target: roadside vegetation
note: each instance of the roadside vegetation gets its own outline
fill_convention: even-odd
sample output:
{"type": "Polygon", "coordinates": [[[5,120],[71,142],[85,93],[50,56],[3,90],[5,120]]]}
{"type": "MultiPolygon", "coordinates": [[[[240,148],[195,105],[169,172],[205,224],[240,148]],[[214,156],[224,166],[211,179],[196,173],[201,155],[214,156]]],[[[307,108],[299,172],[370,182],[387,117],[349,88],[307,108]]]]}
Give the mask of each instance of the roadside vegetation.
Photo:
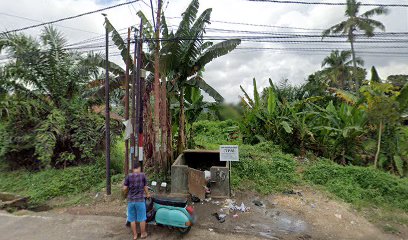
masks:
{"type": "MultiPolygon", "coordinates": [[[[313,185],[360,209],[373,208],[408,213],[408,76],[395,74],[382,79],[374,66],[370,68],[371,74],[369,79],[363,60],[356,55],[354,44],[359,32],[371,38],[376,28],[384,30],[382,23],[372,20],[372,16],[388,13],[382,6],[359,15],[360,3],[354,0],[347,1],[346,20],[322,33],[323,37],[339,34],[346,35],[352,50],[334,50],[322,59],[322,68],[310,74],[304,84],[292,87],[287,79],[276,81],[277,75],[261,90],[257,85],[257,80],[253,78],[251,90],[241,87],[241,102],[237,104],[224,104],[222,96],[202,78],[207,63],[232,51],[242,42],[238,38],[219,42],[206,42],[203,38],[207,26],[211,21],[211,9],[206,9],[199,15],[199,0],[192,0],[175,31],[168,28],[164,14],[160,28],[154,28],[142,12],[137,13],[144,21],[144,38],[153,39],[157,34],[175,41],[163,41],[159,46],[156,41],[148,41],[143,68],[149,71],[143,95],[144,137],[144,165],[148,171],[160,176],[168,175],[171,162],[184,148],[218,149],[220,144],[240,145],[240,161],[232,164],[232,182],[235,190],[253,189],[262,194],[280,193],[301,185],[313,185]],[[206,101],[202,93],[207,92],[211,100],[206,101]]],[[[30,196],[32,204],[37,205],[56,197],[65,197],[89,191],[100,191],[105,185],[104,145],[105,127],[103,113],[105,108],[103,100],[105,90],[103,84],[105,59],[97,53],[79,53],[67,48],[68,44],[62,33],[48,25],[38,37],[17,33],[0,36],[0,51],[7,53],[9,60],[0,65],[0,190],[30,196]]],[[[112,173],[114,181],[120,181],[124,174],[125,145],[123,139],[124,87],[125,69],[109,61],[110,70],[112,118],[111,134],[112,144],[112,173]]],[[[124,40],[106,18],[105,24],[124,62],[133,62],[124,40]]]]}

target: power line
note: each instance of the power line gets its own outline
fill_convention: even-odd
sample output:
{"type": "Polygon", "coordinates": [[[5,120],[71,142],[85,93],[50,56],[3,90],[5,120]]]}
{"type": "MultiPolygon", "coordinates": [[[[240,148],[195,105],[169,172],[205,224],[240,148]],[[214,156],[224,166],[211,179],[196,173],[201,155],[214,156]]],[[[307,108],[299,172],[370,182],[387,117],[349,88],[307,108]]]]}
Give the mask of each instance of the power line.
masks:
{"type": "MultiPolygon", "coordinates": [[[[234,25],[242,25],[260,27],[276,28],[287,29],[306,30],[311,30],[322,31],[326,29],[312,28],[294,27],[285,26],[281,26],[264,24],[247,23],[241,22],[226,21],[216,20],[211,20],[211,22],[222,23],[234,25]]],[[[166,18],[171,19],[179,19],[182,17],[170,17],[166,16],[166,18]]]]}
{"type": "MultiPolygon", "coordinates": [[[[256,2],[263,2],[272,3],[287,4],[291,4],[310,5],[318,5],[337,6],[345,6],[348,4],[344,2],[341,3],[337,2],[328,2],[304,1],[281,0],[247,0],[245,1],[256,2]]],[[[372,3],[362,3],[359,5],[363,6],[382,7],[408,7],[408,4],[384,4],[378,3],[380,4],[372,3]]]]}
{"type": "MultiPolygon", "coordinates": [[[[0,11],[0,15],[2,15],[17,18],[30,21],[43,23],[42,21],[25,17],[20,16],[12,14],[1,12],[0,11]]],[[[95,34],[99,34],[98,35],[101,33],[98,33],[90,31],[66,26],[57,24],[54,26],[58,26],[60,27],[74,30],[84,32],[95,34]]]]}
{"type": "Polygon", "coordinates": [[[111,9],[122,6],[134,3],[135,2],[140,1],[138,0],[131,0],[128,2],[122,3],[115,5],[92,11],[87,12],[72,16],[59,19],[51,21],[25,27],[12,30],[3,32],[2,34],[7,34],[15,32],[21,31],[38,27],[56,23],[59,22],[67,20],[69,20],[84,16],[95,13],[111,9]]]}

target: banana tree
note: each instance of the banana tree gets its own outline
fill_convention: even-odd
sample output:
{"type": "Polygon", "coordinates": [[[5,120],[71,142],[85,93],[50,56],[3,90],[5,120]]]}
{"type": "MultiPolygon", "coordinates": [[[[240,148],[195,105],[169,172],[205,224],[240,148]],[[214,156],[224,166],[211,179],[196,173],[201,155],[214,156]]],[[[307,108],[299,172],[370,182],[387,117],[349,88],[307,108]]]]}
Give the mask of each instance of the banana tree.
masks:
{"type": "Polygon", "coordinates": [[[367,120],[367,115],[365,111],[353,106],[343,103],[336,107],[331,100],[325,108],[312,104],[311,105],[315,112],[315,116],[310,119],[311,125],[311,129],[324,150],[324,155],[334,160],[339,160],[340,163],[344,165],[353,160],[353,155],[361,146],[361,139],[367,131],[365,127],[367,120]]]}
{"type": "Polygon", "coordinates": [[[202,12],[200,16],[197,16],[199,5],[199,0],[192,0],[192,1],[182,15],[182,19],[176,32],[163,31],[163,38],[173,40],[163,43],[162,52],[162,59],[166,74],[169,78],[174,88],[179,94],[180,113],[179,120],[179,128],[178,151],[181,152],[185,147],[185,124],[184,91],[187,86],[195,86],[205,91],[218,102],[224,101],[222,96],[210,86],[206,83],[199,73],[203,70],[206,65],[214,59],[224,55],[235,49],[239,45],[241,41],[237,39],[228,40],[215,43],[208,41],[204,41],[204,35],[207,24],[210,24],[210,20],[212,9],[207,9],[202,12]]]}

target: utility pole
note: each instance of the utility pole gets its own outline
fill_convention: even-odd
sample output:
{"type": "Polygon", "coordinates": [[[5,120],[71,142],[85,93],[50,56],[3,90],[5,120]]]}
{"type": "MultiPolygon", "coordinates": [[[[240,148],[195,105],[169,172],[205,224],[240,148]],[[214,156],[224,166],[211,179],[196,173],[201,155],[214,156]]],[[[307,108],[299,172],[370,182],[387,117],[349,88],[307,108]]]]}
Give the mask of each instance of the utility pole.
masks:
{"type": "MultiPolygon", "coordinates": [[[[130,28],[128,28],[127,47],[127,54],[128,58],[126,60],[126,64],[125,83],[125,117],[126,121],[129,121],[129,75],[130,55],[130,28]]],[[[129,141],[127,138],[125,141],[125,157],[124,172],[126,176],[128,175],[129,171],[129,166],[132,164],[129,164],[129,141]]]]}
{"type": "Polygon", "coordinates": [[[108,50],[109,42],[109,34],[107,24],[107,19],[106,14],[102,14],[105,18],[106,41],[106,49],[105,47],[106,60],[105,58],[106,63],[105,76],[106,74],[105,83],[105,130],[106,134],[105,138],[106,142],[105,147],[106,153],[106,193],[107,195],[111,195],[111,186],[110,165],[110,114],[109,93],[110,92],[109,85],[109,63],[108,59],[109,49],[108,50]]]}
{"type": "Polygon", "coordinates": [[[143,85],[141,74],[142,63],[143,41],[142,39],[143,35],[143,19],[141,19],[139,31],[138,59],[137,60],[137,96],[136,96],[138,104],[137,109],[137,115],[138,123],[137,121],[138,151],[138,160],[140,163],[141,169],[143,172],[143,112],[142,91],[143,88],[142,83],[143,85]]]}
{"type": "Polygon", "coordinates": [[[156,27],[155,22],[154,11],[153,2],[154,1],[150,0],[150,5],[152,17],[152,19],[154,30],[156,27]]]}
{"type": "Polygon", "coordinates": [[[136,141],[135,137],[136,129],[136,102],[135,104],[136,96],[136,85],[137,73],[136,60],[138,56],[138,47],[137,34],[137,30],[135,29],[134,37],[135,41],[135,46],[133,70],[132,83],[132,89],[131,93],[132,103],[131,110],[132,108],[131,117],[132,132],[131,135],[131,155],[130,153],[131,159],[131,168],[133,169],[135,159],[136,149],[136,141]]]}

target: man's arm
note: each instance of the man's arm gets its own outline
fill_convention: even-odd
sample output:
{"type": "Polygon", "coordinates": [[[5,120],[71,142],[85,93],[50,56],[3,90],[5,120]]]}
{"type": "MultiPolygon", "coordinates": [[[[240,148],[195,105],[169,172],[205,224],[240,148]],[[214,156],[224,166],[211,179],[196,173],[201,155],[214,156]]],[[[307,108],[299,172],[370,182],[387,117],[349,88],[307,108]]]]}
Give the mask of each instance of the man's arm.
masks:
{"type": "Polygon", "coordinates": [[[147,180],[145,175],[143,181],[144,186],[144,190],[146,197],[146,198],[150,198],[150,194],[147,184],[147,180]]]}
{"type": "Polygon", "coordinates": [[[126,177],[122,188],[124,197],[126,198],[128,193],[128,189],[129,191],[128,187],[129,183],[128,177],[126,177]]]}
{"type": "Polygon", "coordinates": [[[145,191],[146,198],[150,198],[150,193],[147,185],[146,187],[145,185],[144,189],[144,193],[145,191]]]}

